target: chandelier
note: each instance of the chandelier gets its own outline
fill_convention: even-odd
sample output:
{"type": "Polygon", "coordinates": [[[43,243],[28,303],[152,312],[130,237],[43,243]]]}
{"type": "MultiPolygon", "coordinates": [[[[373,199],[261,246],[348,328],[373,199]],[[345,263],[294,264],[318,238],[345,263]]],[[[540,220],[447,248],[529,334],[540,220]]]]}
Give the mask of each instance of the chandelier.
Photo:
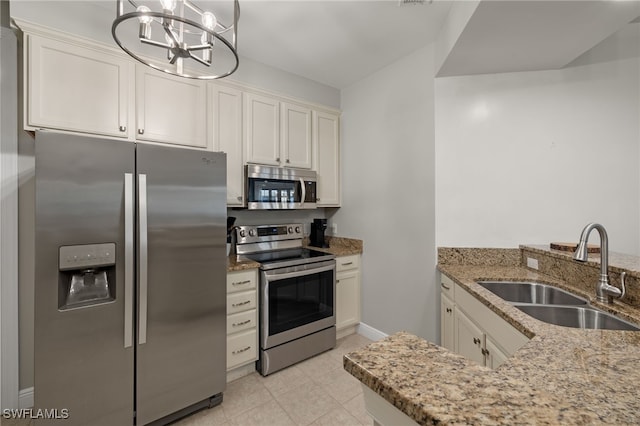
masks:
{"type": "MultiPolygon", "coordinates": [[[[227,77],[238,69],[237,41],[237,25],[240,12],[238,0],[231,0],[226,2],[232,10],[221,11],[219,17],[210,11],[202,9],[191,0],[159,0],[151,1],[117,0],[117,15],[112,25],[112,35],[116,43],[128,54],[140,62],[157,70],[177,76],[195,79],[208,80],[227,77]],[[226,27],[219,20],[226,11],[232,23],[226,27]]],[[[225,2],[215,1],[219,5],[225,2]]]]}

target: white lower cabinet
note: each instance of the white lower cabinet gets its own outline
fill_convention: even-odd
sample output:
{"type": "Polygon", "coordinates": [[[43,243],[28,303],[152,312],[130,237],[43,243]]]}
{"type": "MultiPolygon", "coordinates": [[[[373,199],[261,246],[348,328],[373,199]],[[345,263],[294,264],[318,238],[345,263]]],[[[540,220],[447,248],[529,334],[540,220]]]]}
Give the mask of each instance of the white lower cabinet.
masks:
{"type": "Polygon", "coordinates": [[[441,310],[440,319],[441,325],[440,329],[441,333],[440,338],[440,345],[453,352],[457,352],[456,343],[456,337],[454,320],[455,306],[455,286],[452,280],[445,275],[441,275],[441,310]]]}
{"type": "Polygon", "coordinates": [[[258,328],[257,283],[258,279],[257,270],[253,269],[244,271],[232,272],[227,273],[227,357],[226,361],[227,371],[252,363],[258,359],[258,328]]]}
{"type": "Polygon", "coordinates": [[[338,337],[342,337],[355,332],[355,327],[360,323],[360,288],[361,284],[360,263],[360,255],[350,255],[348,256],[341,256],[336,258],[336,327],[338,337]]]}
{"type": "Polygon", "coordinates": [[[529,339],[468,292],[462,287],[456,284],[448,276],[442,275],[441,280],[441,345],[478,363],[495,369],[529,340],[529,339]]]}

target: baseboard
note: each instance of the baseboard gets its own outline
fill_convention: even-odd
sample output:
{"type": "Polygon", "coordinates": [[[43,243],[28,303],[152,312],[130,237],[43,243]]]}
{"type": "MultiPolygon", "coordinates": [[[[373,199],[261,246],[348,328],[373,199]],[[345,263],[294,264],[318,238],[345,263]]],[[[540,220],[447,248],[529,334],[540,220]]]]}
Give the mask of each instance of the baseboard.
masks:
{"type": "Polygon", "coordinates": [[[227,371],[227,380],[226,378],[227,383],[248,375],[256,371],[255,362],[250,363],[227,371]]]}
{"type": "Polygon", "coordinates": [[[19,409],[25,409],[33,407],[34,403],[34,387],[23,389],[19,391],[19,409]]]}
{"type": "Polygon", "coordinates": [[[339,339],[343,338],[350,335],[357,333],[357,330],[358,324],[356,324],[336,331],[336,338],[339,339]]]}
{"type": "Polygon", "coordinates": [[[387,334],[364,323],[359,323],[357,333],[371,340],[376,341],[380,340],[389,336],[387,334]]]}

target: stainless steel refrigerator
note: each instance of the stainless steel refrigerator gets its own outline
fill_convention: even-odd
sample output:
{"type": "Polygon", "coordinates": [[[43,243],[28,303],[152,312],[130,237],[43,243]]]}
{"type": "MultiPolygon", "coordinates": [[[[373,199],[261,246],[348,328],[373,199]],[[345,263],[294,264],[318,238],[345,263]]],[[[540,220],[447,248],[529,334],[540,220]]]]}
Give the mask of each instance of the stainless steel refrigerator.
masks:
{"type": "Polygon", "coordinates": [[[52,410],[38,424],[91,425],[143,425],[158,421],[165,423],[190,411],[221,402],[226,376],[226,154],[38,131],[35,144],[36,216],[35,334],[34,408],[52,410]]]}

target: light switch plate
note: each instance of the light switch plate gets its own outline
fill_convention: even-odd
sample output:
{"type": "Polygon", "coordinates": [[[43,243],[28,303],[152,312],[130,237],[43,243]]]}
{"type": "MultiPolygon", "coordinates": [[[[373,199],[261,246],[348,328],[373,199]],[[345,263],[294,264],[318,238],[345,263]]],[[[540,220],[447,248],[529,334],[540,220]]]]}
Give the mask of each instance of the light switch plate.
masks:
{"type": "Polygon", "coordinates": [[[530,268],[537,270],[539,269],[538,262],[538,260],[534,258],[531,258],[527,257],[527,266],[530,268]]]}

